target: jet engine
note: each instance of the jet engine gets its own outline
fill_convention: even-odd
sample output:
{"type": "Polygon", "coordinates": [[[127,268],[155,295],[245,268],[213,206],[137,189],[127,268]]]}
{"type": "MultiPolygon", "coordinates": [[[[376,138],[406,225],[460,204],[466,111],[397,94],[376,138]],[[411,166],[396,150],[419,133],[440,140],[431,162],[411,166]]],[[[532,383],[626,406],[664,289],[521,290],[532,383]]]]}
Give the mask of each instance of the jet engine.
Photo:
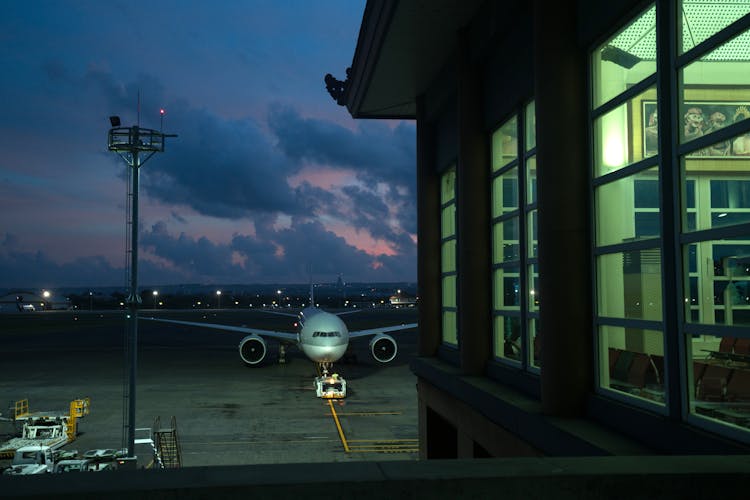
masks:
{"type": "Polygon", "coordinates": [[[241,358],[246,365],[258,365],[264,358],[267,352],[265,340],[257,335],[253,334],[243,338],[239,345],[239,350],[241,358]]]}
{"type": "Polygon", "coordinates": [[[390,336],[382,333],[375,336],[369,343],[370,351],[374,359],[382,363],[387,363],[393,360],[397,353],[397,342],[390,336]]]}

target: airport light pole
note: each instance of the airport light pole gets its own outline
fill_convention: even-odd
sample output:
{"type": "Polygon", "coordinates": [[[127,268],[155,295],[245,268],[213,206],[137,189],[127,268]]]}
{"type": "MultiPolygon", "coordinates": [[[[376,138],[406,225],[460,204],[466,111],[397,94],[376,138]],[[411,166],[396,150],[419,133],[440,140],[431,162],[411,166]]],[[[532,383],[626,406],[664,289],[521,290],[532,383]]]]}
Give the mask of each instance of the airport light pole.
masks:
{"type": "Polygon", "coordinates": [[[221,307],[221,294],[222,294],[221,290],[217,290],[216,292],[217,298],[217,309],[220,309],[221,307]]]}
{"type": "Polygon", "coordinates": [[[155,290],[152,292],[153,296],[154,304],[153,308],[156,309],[157,307],[157,302],[158,292],[159,291],[155,290]]]}
{"type": "Polygon", "coordinates": [[[134,125],[130,127],[122,127],[119,116],[110,116],[111,127],[108,134],[108,150],[117,153],[130,168],[130,176],[128,203],[131,209],[129,214],[130,234],[127,251],[130,255],[130,291],[126,302],[128,306],[127,322],[128,328],[127,350],[129,371],[129,389],[127,395],[128,404],[127,423],[128,434],[127,439],[128,457],[135,458],[135,421],[138,325],[138,309],[142,299],[138,293],[138,216],[139,168],[156,153],[164,151],[165,138],[178,136],[134,125]]]}

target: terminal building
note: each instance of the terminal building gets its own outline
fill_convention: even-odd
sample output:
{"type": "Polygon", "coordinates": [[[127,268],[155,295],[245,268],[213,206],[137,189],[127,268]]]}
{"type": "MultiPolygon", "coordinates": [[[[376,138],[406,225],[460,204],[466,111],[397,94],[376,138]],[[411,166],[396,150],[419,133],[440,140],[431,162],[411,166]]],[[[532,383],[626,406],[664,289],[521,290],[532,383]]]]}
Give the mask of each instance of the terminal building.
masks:
{"type": "Polygon", "coordinates": [[[743,0],[579,0],[564,2],[533,0],[367,0],[351,68],[325,68],[328,91],[354,118],[417,120],[419,355],[411,367],[417,376],[420,461],[336,463],[321,469],[304,464],[186,469],[148,474],[132,471],[86,481],[66,477],[7,481],[3,493],[27,497],[101,498],[104,493],[143,498],[204,497],[218,492],[226,498],[303,496],[307,498],[620,498],[731,498],[747,496],[750,467],[750,45],[750,2],[743,0]]]}
{"type": "Polygon", "coordinates": [[[326,78],[332,96],[356,118],[417,120],[418,273],[420,306],[420,356],[412,367],[418,378],[421,458],[747,453],[750,446],[750,14],[749,2],[724,0],[594,1],[561,2],[372,0],[367,3],[352,64],[345,81],[326,78]]]}

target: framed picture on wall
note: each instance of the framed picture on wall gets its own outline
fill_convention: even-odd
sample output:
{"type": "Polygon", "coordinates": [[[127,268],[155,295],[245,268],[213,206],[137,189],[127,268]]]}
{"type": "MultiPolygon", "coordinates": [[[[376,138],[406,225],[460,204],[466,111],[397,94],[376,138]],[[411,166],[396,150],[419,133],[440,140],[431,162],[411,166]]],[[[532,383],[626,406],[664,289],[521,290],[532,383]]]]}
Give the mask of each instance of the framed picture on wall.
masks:
{"type": "MultiPolygon", "coordinates": [[[[745,102],[687,101],[683,103],[680,110],[681,122],[678,128],[684,142],[710,133],[733,123],[750,117],[750,100],[745,102]]],[[[715,158],[742,158],[750,156],[750,141],[741,136],[733,140],[729,140],[718,143],[689,155],[690,158],[710,157],[715,158]]],[[[641,100],[643,123],[643,135],[644,155],[649,156],[656,154],[658,150],[658,143],[657,128],[658,122],[657,105],[656,101],[641,100]]]]}
{"type": "MultiPolygon", "coordinates": [[[[685,89],[686,101],[680,105],[678,124],[678,132],[683,143],[695,138],[708,134],[736,122],[750,118],[750,88],[718,88],[701,87],[685,89]]],[[[632,110],[632,122],[636,132],[641,132],[633,135],[633,149],[636,154],[642,154],[645,158],[658,153],[658,114],[655,92],[645,92],[642,98],[632,110]]],[[[750,133],[721,142],[695,152],[686,157],[693,159],[750,159],[750,133]]]]}

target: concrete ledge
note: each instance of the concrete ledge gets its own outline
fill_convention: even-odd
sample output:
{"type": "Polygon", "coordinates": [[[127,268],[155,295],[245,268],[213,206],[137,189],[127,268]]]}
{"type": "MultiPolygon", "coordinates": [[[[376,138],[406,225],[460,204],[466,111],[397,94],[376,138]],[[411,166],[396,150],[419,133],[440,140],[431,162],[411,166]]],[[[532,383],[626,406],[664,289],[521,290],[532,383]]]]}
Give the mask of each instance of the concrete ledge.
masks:
{"type": "Polygon", "coordinates": [[[0,478],[0,498],[117,499],[156,499],[241,498],[286,499],[290,498],[323,499],[349,498],[366,499],[399,498],[492,498],[500,496],[506,499],[663,499],[714,498],[719,497],[744,498],[750,479],[750,455],[728,456],[534,458],[389,462],[362,462],[189,468],[174,470],[139,470],[83,474],[66,474],[0,478]]]}
{"type": "Polygon", "coordinates": [[[652,454],[651,450],[590,420],[584,419],[564,419],[547,417],[543,414],[539,401],[485,377],[465,376],[456,368],[435,358],[416,358],[410,366],[418,377],[456,399],[465,403],[483,415],[490,421],[508,431],[548,456],[595,456],[618,455],[645,455],[652,454]]]}

